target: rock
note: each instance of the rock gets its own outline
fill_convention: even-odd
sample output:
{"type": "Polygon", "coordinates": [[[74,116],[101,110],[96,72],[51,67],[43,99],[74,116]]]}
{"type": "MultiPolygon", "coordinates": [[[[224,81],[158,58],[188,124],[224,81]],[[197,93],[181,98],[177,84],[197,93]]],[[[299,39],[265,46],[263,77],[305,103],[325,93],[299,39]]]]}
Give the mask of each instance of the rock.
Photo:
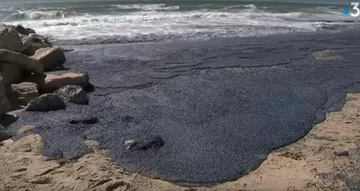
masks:
{"type": "Polygon", "coordinates": [[[26,28],[27,32],[30,34],[35,34],[36,33],[35,30],[34,30],[30,28],[26,28]]]}
{"type": "Polygon", "coordinates": [[[0,74],[0,116],[1,116],[10,110],[10,105],[6,96],[5,90],[3,84],[3,80],[0,74]]]}
{"type": "Polygon", "coordinates": [[[83,105],[87,105],[89,104],[89,100],[86,93],[81,86],[75,85],[68,85],[66,86],[61,88],[54,93],[58,94],[61,97],[66,101],[68,101],[72,103],[83,105]]]}
{"type": "Polygon", "coordinates": [[[23,26],[19,25],[18,25],[16,26],[15,26],[13,30],[17,31],[19,34],[26,35],[26,36],[30,34],[29,33],[23,26]]]}
{"type": "MultiPolygon", "coordinates": [[[[15,64],[11,63],[4,62],[0,62],[0,72],[3,78],[3,85],[6,87],[12,85],[10,84],[14,84],[19,83],[23,81],[23,72],[19,66],[15,64]]],[[[1,56],[1,52],[0,55],[1,56]]]]}
{"type": "Polygon", "coordinates": [[[26,72],[31,73],[43,73],[44,71],[44,69],[42,65],[35,59],[19,53],[3,49],[0,49],[0,62],[5,62],[18,65],[20,68],[26,72]]]}
{"type": "Polygon", "coordinates": [[[16,31],[8,28],[6,25],[0,24],[0,49],[4,49],[17,52],[20,52],[22,48],[22,43],[20,37],[16,31]]]}
{"type": "Polygon", "coordinates": [[[55,94],[44,94],[39,97],[34,99],[28,103],[26,110],[27,111],[41,111],[45,112],[50,111],[54,111],[64,109],[66,108],[66,105],[62,98],[55,94]]]}
{"type": "Polygon", "coordinates": [[[22,39],[22,43],[27,45],[26,46],[22,48],[22,53],[28,56],[30,56],[34,55],[36,51],[42,48],[43,48],[51,47],[51,45],[45,37],[39,35],[33,34],[28,35],[30,36],[24,36],[22,39]]]}
{"type": "Polygon", "coordinates": [[[69,120],[69,122],[68,123],[72,125],[79,125],[77,124],[85,125],[89,125],[98,123],[98,121],[99,121],[97,117],[86,117],[88,118],[73,119],[69,120]]]}
{"type": "Polygon", "coordinates": [[[59,76],[58,75],[50,74],[46,75],[45,79],[44,80],[44,91],[47,92],[53,92],[65,86],[70,85],[78,85],[82,87],[82,88],[86,90],[90,85],[89,81],[89,77],[88,74],[76,73],[66,73],[59,76]]]}
{"type": "Polygon", "coordinates": [[[349,152],[347,151],[336,151],[335,150],[334,155],[339,156],[347,156],[345,157],[349,156],[349,152]]]}
{"type": "Polygon", "coordinates": [[[45,93],[51,93],[49,92],[44,91],[45,89],[45,81],[46,75],[44,74],[32,74],[30,75],[26,75],[24,78],[24,82],[31,82],[35,83],[39,85],[39,92],[40,94],[45,93]]]}
{"type": "Polygon", "coordinates": [[[163,145],[164,147],[164,141],[160,138],[162,137],[158,136],[146,135],[145,137],[141,137],[136,139],[129,139],[125,140],[124,147],[128,150],[145,151],[154,148],[160,149],[163,145]]]}
{"type": "Polygon", "coordinates": [[[138,142],[133,139],[128,139],[130,140],[125,140],[125,143],[124,144],[127,150],[129,150],[136,146],[136,145],[138,142]]]}
{"type": "Polygon", "coordinates": [[[20,105],[25,106],[32,100],[38,97],[39,97],[39,87],[36,83],[30,82],[22,82],[24,83],[16,84],[12,84],[10,89],[8,93],[8,97],[11,104],[12,103],[14,105],[20,105]]]}
{"type": "Polygon", "coordinates": [[[10,113],[11,112],[7,113],[1,116],[0,119],[0,126],[2,126],[6,128],[10,126],[13,123],[17,121],[19,117],[15,115],[10,114],[10,113]]]}
{"type": "Polygon", "coordinates": [[[8,139],[12,137],[10,133],[4,129],[0,127],[0,142],[1,142],[8,139]]]}
{"type": "Polygon", "coordinates": [[[64,69],[63,65],[66,61],[66,59],[64,54],[59,47],[48,47],[46,48],[42,48],[38,49],[32,57],[33,58],[37,59],[43,66],[45,70],[50,70],[48,71],[59,69],[64,69]]]}
{"type": "Polygon", "coordinates": [[[51,183],[51,178],[42,176],[40,177],[36,177],[29,180],[28,181],[29,183],[36,184],[47,184],[51,183]]]}
{"type": "Polygon", "coordinates": [[[18,130],[18,134],[22,134],[32,131],[35,127],[30,125],[26,125],[24,126],[20,126],[22,127],[18,130]]]}
{"type": "MultiPolygon", "coordinates": [[[[22,37],[21,40],[23,45],[21,51],[22,53],[31,48],[32,48],[32,43],[33,43],[30,37],[26,36],[24,37],[22,37]]],[[[35,53],[35,49],[31,55],[27,55],[29,56],[31,56],[35,53]]]]}

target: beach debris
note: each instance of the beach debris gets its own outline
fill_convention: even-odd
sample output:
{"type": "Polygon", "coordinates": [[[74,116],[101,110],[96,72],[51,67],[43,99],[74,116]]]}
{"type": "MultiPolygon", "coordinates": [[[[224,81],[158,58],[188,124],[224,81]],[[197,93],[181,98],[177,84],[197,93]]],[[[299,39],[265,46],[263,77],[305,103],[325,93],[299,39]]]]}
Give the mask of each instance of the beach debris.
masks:
{"type": "Polygon", "coordinates": [[[57,47],[48,47],[44,48],[41,48],[37,50],[36,51],[32,57],[39,61],[43,66],[45,70],[50,71],[61,69],[64,69],[63,65],[66,61],[65,55],[61,49],[57,47]]]}
{"type": "Polygon", "coordinates": [[[8,94],[9,100],[12,105],[16,105],[25,106],[32,100],[38,97],[39,97],[39,88],[38,84],[31,82],[23,82],[19,84],[11,84],[10,91],[9,89],[8,94]]]}
{"type": "Polygon", "coordinates": [[[99,121],[97,117],[86,117],[88,118],[73,119],[69,121],[69,124],[74,125],[81,124],[85,125],[89,125],[98,123],[98,121],[99,121]]]}
{"type": "Polygon", "coordinates": [[[138,142],[133,139],[128,139],[130,140],[125,140],[125,143],[124,144],[127,150],[129,150],[133,148],[135,146],[136,146],[137,143],[138,142]]]}
{"type": "Polygon", "coordinates": [[[85,92],[81,86],[77,85],[68,85],[61,88],[55,92],[57,94],[66,101],[77,104],[82,105],[88,105],[89,103],[89,99],[86,92],[85,92]]]}
{"type": "Polygon", "coordinates": [[[343,156],[347,157],[348,155],[349,157],[349,152],[345,150],[341,151],[336,151],[335,150],[334,155],[342,157],[343,156]]]}
{"type": "Polygon", "coordinates": [[[66,108],[66,104],[65,103],[61,97],[55,94],[44,94],[37,98],[36,98],[29,102],[26,108],[26,111],[41,111],[45,112],[50,111],[54,111],[64,109],[66,108]]]}
{"type": "Polygon", "coordinates": [[[164,142],[161,138],[160,136],[146,136],[146,137],[138,139],[130,139],[126,140],[124,144],[127,150],[145,151],[154,148],[162,148],[160,147],[164,146],[164,142]]]}

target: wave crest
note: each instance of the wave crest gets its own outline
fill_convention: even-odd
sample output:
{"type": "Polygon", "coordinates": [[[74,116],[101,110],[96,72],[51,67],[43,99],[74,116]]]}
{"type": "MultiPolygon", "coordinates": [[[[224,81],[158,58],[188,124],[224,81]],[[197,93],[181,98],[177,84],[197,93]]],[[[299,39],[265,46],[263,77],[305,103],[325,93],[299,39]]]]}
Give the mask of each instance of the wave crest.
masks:
{"type": "Polygon", "coordinates": [[[32,10],[28,10],[24,11],[18,10],[18,13],[13,14],[12,17],[16,18],[17,19],[33,20],[50,19],[59,19],[66,18],[66,14],[64,11],[60,10],[46,11],[32,10]]]}
{"type": "Polygon", "coordinates": [[[115,7],[119,9],[128,10],[135,10],[152,11],[175,11],[180,9],[180,6],[166,6],[166,4],[126,4],[124,5],[113,5],[113,7],[115,7]]]}

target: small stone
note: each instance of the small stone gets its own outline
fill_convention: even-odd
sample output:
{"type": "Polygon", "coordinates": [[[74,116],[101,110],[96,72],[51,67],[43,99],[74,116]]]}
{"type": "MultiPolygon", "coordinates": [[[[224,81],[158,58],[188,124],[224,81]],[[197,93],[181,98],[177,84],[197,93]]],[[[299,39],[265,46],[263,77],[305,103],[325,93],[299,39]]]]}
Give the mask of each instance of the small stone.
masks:
{"type": "Polygon", "coordinates": [[[135,146],[136,146],[137,142],[133,139],[129,139],[131,140],[126,140],[124,144],[125,145],[127,150],[129,150],[135,146]]]}
{"type": "Polygon", "coordinates": [[[32,130],[36,127],[30,125],[26,125],[24,126],[23,126],[19,129],[18,134],[22,134],[32,130]]]}
{"type": "Polygon", "coordinates": [[[34,178],[28,181],[29,183],[36,184],[47,184],[51,183],[51,179],[48,177],[37,177],[35,178],[34,178]]]}
{"type": "Polygon", "coordinates": [[[347,156],[345,157],[349,156],[349,152],[347,151],[336,151],[335,150],[334,155],[339,156],[347,156]]]}

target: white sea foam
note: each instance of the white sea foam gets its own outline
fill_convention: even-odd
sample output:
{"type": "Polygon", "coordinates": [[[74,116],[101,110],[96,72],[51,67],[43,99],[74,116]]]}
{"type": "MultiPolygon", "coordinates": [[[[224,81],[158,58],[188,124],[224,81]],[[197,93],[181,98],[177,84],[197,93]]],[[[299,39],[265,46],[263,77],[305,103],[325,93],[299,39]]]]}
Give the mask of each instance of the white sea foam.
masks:
{"type": "Polygon", "coordinates": [[[119,9],[135,9],[141,11],[116,12],[112,12],[100,14],[87,13],[77,14],[70,14],[64,10],[58,10],[36,11],[31,10],[18,12],[25,17],[17,21],[9,22],[9,24],[21,24],[27,27],[32,27],[39,33],[51,36],[57,40],[96,39],[102,38],[105,39],[112,39],[112,41],[148,41],[160,39],[175,38],[196,38],[260,36],[279,33],[300,32],[313,32],[323,28],[332,30],[340,27],[358,24],[358,22],[342,22],[351,19],[332,9],[325,8],[321,11],[316,12],[311,10],[307,12],[275,12],[257,8],[255,5],[238,5],[243,7],[237,11],[211,10],[206,10],[202,9],[187,11],[179,11],[179,6],[167,6],[164,4],[133,4],[131,5],[112,5],[119,9]]]}
{"type": "Polygon", "coordinates": [[[153,11],[173,11],[178,10],[181,8],[178,6],[166,6],[166,4],[131,4],[127,5],[111,5],[120,9],[129,10],[136,10],[153,11]]]}

